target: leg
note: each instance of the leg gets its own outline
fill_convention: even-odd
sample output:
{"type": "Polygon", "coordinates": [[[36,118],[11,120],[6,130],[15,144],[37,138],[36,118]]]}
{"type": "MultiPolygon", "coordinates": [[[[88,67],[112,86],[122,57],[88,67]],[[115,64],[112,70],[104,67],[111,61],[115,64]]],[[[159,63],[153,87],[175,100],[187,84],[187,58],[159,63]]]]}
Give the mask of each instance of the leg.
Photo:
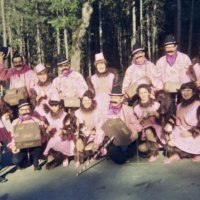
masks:
{"type": "Polygon", "coordinates": [[[23,150],[19,150],[21,151],[15,154],[13,154],[13,156],[12,160],[13,164],[17,166],[19,169],[23,169],[25,166],[25,160],[26,162],[28,158],[27,155],[27,149],[21,149],[23,150]]]}
{"type": "Polygon", "coordinates": [[[40,165],[39,167],[39,162],[38,161],[41,156],[43,152],[43,148],[41,147],[33,147],[35,148],[31,148],[29,149],[30,153],[31,157],[32,155],[33,160],[34,170],[41,170],[42,169],[40,165]]]}

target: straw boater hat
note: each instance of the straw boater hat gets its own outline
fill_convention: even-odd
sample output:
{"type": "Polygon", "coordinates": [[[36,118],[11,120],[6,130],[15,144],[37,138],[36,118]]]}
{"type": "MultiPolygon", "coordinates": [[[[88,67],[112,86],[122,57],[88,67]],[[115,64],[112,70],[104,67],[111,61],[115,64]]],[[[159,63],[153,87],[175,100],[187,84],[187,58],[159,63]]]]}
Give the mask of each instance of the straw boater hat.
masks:
{"type": "Polygon", "coordinates": [[[35,67],[35,71],[37,74],[47,69],[45,67],[44,65],[40,63],[41,64],[39,64],[35,67]]]}
{"type": "Polygon", "coordinates": [[[66,57],[65,55],[61,54],[59,54],[57,58],[57,66],[60,65],[64,64],[65,63],[70,63],[70,62],[66,57]]]}
{"type": "Polygon", "coordinates": [[[144,52],[145,51],[143,47],[138,43],[135,43],[132,48],[132,56],[133,56],[138,52],[143,51],[144,52]]]}
{"type": "Polygon", "coordinates": [[[95,65],[99,62],[103,62],[107,63],[106,58],[105,60],[104,56],[102,52],[101,53],[95,54],[95,65]]]}
{"type": "Polygon", "coordinates": [[[122,88],[118,85],[117,85],[113,87],[111,93],[108,95],[113,96],[123,96],[124,94],[122,92],[122,88]]]}
{"type": "Polygon", "coordinates": [[[167,35],[164,41],[163,46],[164,46],[172,44],[178,44],[178,42],[176,41],[174,36],[172,35],[167,35]]]}
{"type": "Polygon", "coordinates": [[[9,55],[11,51],[11,48],[9,47],[0,47],[0,52],[3,52],[4,56],[3,58],[6,59],[9,55]]]}
{"type": "Polygon", "coordinates": [[[50,94],[50,96],[49,101],[56,102],[60,102],[61,100],[60,96],[59,96],[58,92],[54,92],[50,94]]]}

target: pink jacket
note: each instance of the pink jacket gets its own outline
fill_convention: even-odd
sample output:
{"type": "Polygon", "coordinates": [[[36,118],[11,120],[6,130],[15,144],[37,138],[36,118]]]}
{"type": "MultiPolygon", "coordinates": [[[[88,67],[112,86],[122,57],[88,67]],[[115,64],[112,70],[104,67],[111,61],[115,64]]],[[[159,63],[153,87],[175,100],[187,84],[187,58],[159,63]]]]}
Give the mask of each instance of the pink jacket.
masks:
{"type": "Polygon", "coordinates": [[[7,142],[7,143],[11,141],[11,135],[9,131],[9,130],[6,129],[3,123],[2,119],[0,119],[0,142],[7,142]]]}
{"type": "Polygon", "coordinates": [[[199,80],[200,80],[200,63],[196,63],[193,67],[194,72],[196,76],[196,79],[199,80]]]}
{"type": "Polygon", "coordinates": [[[10,80],[10,89],[15,88],[26,87],[30,92],[30,90],[38,81],[38,79],[36,73],[32,70],[26,65],[24,65],[24,69],[21,72],[17,73],[15,72],[17,72],[14,68],[6,69],[5,68],[1,63],[0,66],[0,80],[6,81],[4,80],[10,80]]]}
{"type": "Polygon", "coordinates": [[[167,82],[177,82],[181,84],[183,83],[190,82],[191,80],[188,73],[188,69],[191,64],[191,60],[190,59],[186,54],[179,52],[177,52],[177,55],[176,60],[173,66],[170,66],[167,61],[166,58],[166,56],[161,57],[157,62],[156,65],[159,70],[160,70],[161,78],[163,85],[167,82]]]}
{"type": "Polygon", "coordinates": [[[84,123],[85,125],[89,124],[92,126],[90,127],[86,127],[92,131],[94,128],[96,133],[94,137],[94,142],[98,144],[101,144],[103,141],[104,137],[104,133],[102,129],[101,130],[101,126],[102,124],[100,122],[98,112],[99,111],[95,110],[94,111],[90,113],[90,119],[91,119],[93,120],[88,122],[85,120],[87,120],[84,116],[84,112],[79,109],[76,112],[75,110],[75,115],[79,121],[80,123],[84,123]]]}
{"type": "Polygon", "coordinates": [[[125,73],[125,75],[123,81],[122,88],[123,92],[133,84],[137,84],[138,85],[140,80],[144,77],[146,76],[146,77],[150,78],[151,81],[153,86],[157,89],[161,89],[160,87],[161,81],[160,77],[160,73],[157,69],[155,65],[151,62],[147,60],[146,60],[144,64],[143,65],[139,65],[132,63],[132,65],[128,67],[125,73]]]}
{"type": "Polygon", "coordinates": [[[58,92],[63,94],[64,96],[69,97],[76,97],[81,98],[82,96],[88,88],[88,87],[85,80],[81,74],[78,72],[74,71],[70,73],[68,77],[64,76],[61,74],[53,80],[52,84],[58,91],[58,92]]]}

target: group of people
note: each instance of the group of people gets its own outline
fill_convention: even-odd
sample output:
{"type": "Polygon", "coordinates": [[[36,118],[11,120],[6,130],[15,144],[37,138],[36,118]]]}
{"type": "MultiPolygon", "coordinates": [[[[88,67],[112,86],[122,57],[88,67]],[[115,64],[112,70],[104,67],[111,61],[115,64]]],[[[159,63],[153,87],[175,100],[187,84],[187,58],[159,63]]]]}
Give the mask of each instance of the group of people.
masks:
{"type": "MultiPolygon", "coordinates": [[[[5,95],[2,95],[0,103],[0,160],[4,143],[12,153],[12,160],[19,170],[27,167],[27,162],[32,163],[36,171],[41,170],[38,160],[43,157],[46,161],[46,169],[51,169],[62,164],[66,167],[73,158],[77,168],[97,152],[99,156],[109,156],[116,164],[122,164],[132,157],[137,150],[141,156],[147,157],[150,163],[158,159],[159,151],[162,149],[166,158],[164,162],[169,163],[185,158],[190,158],[194,161],[200,161],[200,103],[199,98],[200,76],[200,55],[192,62],[187,55],[177,51],[177,43],[173,35],[168,35],[163,44],[165,55],[159,59],[155,65],[146,58],[144,48],[138,44],[134,45],[132,51],[132,63],[126,70],[122,85],[116,79],[116,74],[107,67],[107,62],[102,52],[95,54],[95,74],[86,80],[81,74],[72,68],[69,60],[63,55],[57,56],[58,75],[52,81],[45,65],[40,63],[32,70],[24,61],[21,55],[14,55],[12,59],[13,67],[9,68],[4,67],[5,52],[0,52],[0,81],[9,81],[10,85],[5,95]],[[34,144],[26,143],[27,146],[20,144],[17,130],[21,127],[30,127],[30,123],[34,129],[24,131],[33,135],[39,130],[40,138],[34,144]],[[14,91],[22,91],[22,98],[18,100],[17,104],[12,104],[14,96],[9,97],[8,92],[14,91]],[[112,140],[108,143],[111,139],[110,132],[114,132],[112,140]]],[[[0,182],[6,181],[5,177],[0,177],[0,182]]]]}

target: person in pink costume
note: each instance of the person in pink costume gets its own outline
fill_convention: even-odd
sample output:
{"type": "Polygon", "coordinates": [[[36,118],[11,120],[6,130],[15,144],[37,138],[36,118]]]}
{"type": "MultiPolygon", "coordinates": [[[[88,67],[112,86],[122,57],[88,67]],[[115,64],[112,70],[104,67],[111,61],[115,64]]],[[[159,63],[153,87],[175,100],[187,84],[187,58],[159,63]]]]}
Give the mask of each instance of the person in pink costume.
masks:
{"type": "Polygon", "coordinates": [[[50,162],[47,163],[46,166],[47,169],[51,169],[59,165],[63,162],[63,165],[66,166],[68,165],[68,157],[74,156],[74,152],[75,144],[73,139],[63,139],[63,129],[65,126],[67,122],[68,126],[71,123],[69,115],[71,115],[65,112],[62,106],[61,100],[59,94],[55,92],[55,93],[50,96],[49,105],[47,108],[47,104],[45,110],[48,111],[47,118],[46,116],[49,125],[47,129],[47,131],[51,137],[48,142],[45,150],[43,154],[46,156],[51,155],[54,159],[50,162]]]}
{"type": "Polygon", "coordinates": [[[133,60],[132,58],[132,63],[126,70],[125,75],[123,80],[122,89],[124,94],[128,88],[133,84],[134,84],[137,86],[139,86],[141,84],[147,83],[148,80],[149,84],[153,86],[153,88],[157,90],[163,88],[159,86],[163,85],[161,83],[159,71],[155,68],[157,67],[145,57],[145,51],[143,47],[140,44],[136,43],[133,47],[132,54],[133,60]]]}
{"type": "Polygon", "coordinates": [[[34,116],[40,118],[38,119],[42,119],[44,118],[46,114],[44,110],[44,104],[46,104],[48,105],[49,98],[54,89],[55,92],[57,90],[53,88],[49,79],[47,69],[44,65],[40,63],[35,67],[35,71],[38,77],[38,82],[31,90],[31,97],[30,95],[31,102],[34,107],[34,112],[33,114],[34,116]]]}
{"type": "Polygon", "coordinates": [[[129,145],[121,146],[117,146],[112,143],[107,147],[108,155],[116,164],[121,164],[125,163],[128,159],[134,155],[135,151],[135,141],[136,141],[138,137],[138,131],[139,133],[142,129],[142,128],[139,122],[133,112],[133,108],[123,104],[124,96],[121,87],[118,85],[114,87],[113,88],[110,94],[110,103],[108,112],[106,117],[104,120],[105,123],[107,119],[118,118],[120,118],[126,125],[130,130],[131,132],[130,143],[129,145]]]}
{"type": "Polygon", "coordinates": [[[104,133],[101,128],[101,124],[99,118],[98,111],[96,108],[96,102],[94,99],[94,94],[91,90],[87,90],[81,99],[81,108],[75,111],[75,115],[77,118],[80,124],[80,132],[76,141],[76,154],[77,159],[76,166],[79,166],[81,162],[82,164],[84,161],[84,157],[86,157],[86,153],[90,151],[96,151],[98,148],[103,142],[104,137],[104,133]]]}
{"type": "Polygon", "coordinates": [[[38,80],[36,74],[28,65],[24,63],[24,60],[22,56],[17,54],[13,56],[12,60],[13,64],[13,68],[8,68],[10,69],[5,68],[4,64],[3,63],[3,56],[4,56],[2,52],[0,52],[0,79],[1,81],[5,81],[9,80],[10,82],[10,89],[15,88],[27,87],[26,88],[27,90],[30,95],[30,89],[36,84],[38,80]]]}
{"type": "Polygon", "coordinates": [[[182,98],[182,99],[179,105],[178,103],[176,114],[176,124],[174,128],[169,124],[166,125],[165,128],[166,131],[170,132],[170,139],[168,142],[167,151],[168,149],[168,156],[169,158],[164,162],[167,163],[171,163],[179,160],[182,158],[192,158],[194,162],[195,161],[200,161],[200,150],[199,121],[200,103],[199,98],[197,94],[197,89],[194,82],[189,82],[181,85],[180,91],[182,98]]]}
{"type": "Polygon", "coordinates": [[[191,64],[191,61],[189,57],[185,54],[177,50],[177,43],[173,35],[167,35],[164,41],[164,49],[165,55],[163,56],[157,61],[156,66],[160,71],[163,88],[167,82],[175,82],[180,84],[185,83],[191,81],[188,71],[191,64]]]}
{"type": "Polygon", "coordinates": [[[115,74],[110,71],[107,67],[107,62],[104,57],[103,52],[95,54],[95,64],[96,72],[95,74],[91,76],[91,81],[90,79],[91,85],[90,89],[93,90],[94,90],[95,95],[95,99],[97,103],[97,108],[99,112],[100,117],[103,119],[106,115],[108,111],[110,99],[109,93],[110,93],[114,84],[115,80],[115,74]]]}
{"type": "Polygon", "coordinates": [[[19,149],[16,147],[14,135],[15,133],[15,128],[17,125],[29,123],[37,123],[39,126],[41,131],[41,135],[42,135],[45,129],[45,125],[43,122],[36,118],[31,115],[31,106],[29,102],[27,100],[21,99],[19,102],[18,106],[18,110],[19,114],[18,118],[12,121],[11,133],[12,139],[8,145],[6,146],[12,150],[13,156],[12,162],[19,168],[24,168],[26,163],[28,159],[28,155],[30,155],[34,158],[33,159],[34,170],[41,170],[41,166],[40,166],[38,161],[39,159],[42,155],[43,150],[43,146],[34,147],[28,148],[19,149]]]}
{"type": "Polygon", "coordinates": [[[63,55],[59,55],[58,57],[57,64],[60,74],[53,80],[52,84],[58,91],[61,99],[63,99],[65,97],[74,97],[81,98],[84,93],[88,88],[86,81],[80,73],[75,71],[71,66],[70,61],[66,59],[67,58],[63,55]]]}
{"type": "Polygon", "coordinates": [[[158,111],[160,107],[160,105],[158,102],[151,98],[151,89],[149,85],[145,84],[141,84],[137,89],[137,93],[140,99],[139,104],[137,104],[134,108],[134,112],[139,120],[142,127],[141,143],[139,146],[139,151],[143,152],[144,153],[149,152],[150,157],[149,160],[151,162],[157,160],[158,156],[159,147],[159,143],[163,145],[165,144],[165,140],[162,137],[162,127],[158,124],[156,120],[160,117],[158,111]]]}

